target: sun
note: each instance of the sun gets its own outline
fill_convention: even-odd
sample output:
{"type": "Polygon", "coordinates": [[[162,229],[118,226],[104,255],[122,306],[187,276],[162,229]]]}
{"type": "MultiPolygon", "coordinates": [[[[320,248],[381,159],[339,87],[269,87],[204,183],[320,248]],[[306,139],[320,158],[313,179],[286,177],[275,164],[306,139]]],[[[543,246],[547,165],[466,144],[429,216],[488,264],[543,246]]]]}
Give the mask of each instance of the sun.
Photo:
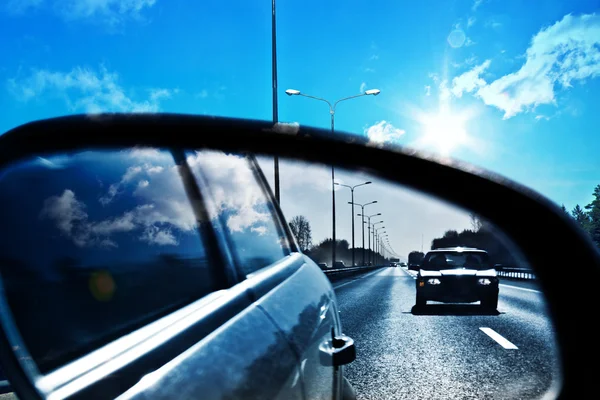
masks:
{"type": "Polygon", "coordinates": [[[416,144],[419,147],[432,149],[442,155],[447,156],[460,147],[469,146],[471,140],[467,130],[467,125],[469,121],[473,116],[472,110],[464,110],[460,112],[450,109],[450,107],[442,107],[434,112],[420,112],[415,116],[421,127],[421,134],[416,144]]]}

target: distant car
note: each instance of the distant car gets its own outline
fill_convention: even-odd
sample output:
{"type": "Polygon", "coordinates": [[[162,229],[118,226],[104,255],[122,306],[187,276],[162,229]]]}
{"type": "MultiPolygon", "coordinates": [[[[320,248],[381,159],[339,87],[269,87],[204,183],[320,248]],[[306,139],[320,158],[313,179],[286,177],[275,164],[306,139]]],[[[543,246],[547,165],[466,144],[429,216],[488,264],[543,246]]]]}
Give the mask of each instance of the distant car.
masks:
{"type": "Polygon", "coordinates": [[[346,268],[346,266],[343,261],[335,261],[333,265],[333,268],[336,269],[342,268],[346,268]]]}
{"type": "Polygon", "coordinates": [[[317,264],[321,269],[325,269],[329,268],[327,264],[328,263],[322,262],[317,264]]]}
{"type": "Polygon", "coordinates": [[[406,268],[407,266],[407,264],[403,262],[402,261],[399,265],[401,266],[399,267],[403,267],[406,268]]]}
{"type": "Polygon", "coordinates": [[[496,270],[492,266],[487,252],[479,249],[457,247],[432,250],[426,254],[422,261],[416,281],[416,307],[424,307],[428,300],[450,303],[467,303],[479,301],[482,307],[493,310],[497,308],[499,288],[496,270]]]}
{"type": "Polygon", "coordinates": [[[390,267],[396,267],[399,265],[395,262],[391,262],[390,265],[390,267]]]}

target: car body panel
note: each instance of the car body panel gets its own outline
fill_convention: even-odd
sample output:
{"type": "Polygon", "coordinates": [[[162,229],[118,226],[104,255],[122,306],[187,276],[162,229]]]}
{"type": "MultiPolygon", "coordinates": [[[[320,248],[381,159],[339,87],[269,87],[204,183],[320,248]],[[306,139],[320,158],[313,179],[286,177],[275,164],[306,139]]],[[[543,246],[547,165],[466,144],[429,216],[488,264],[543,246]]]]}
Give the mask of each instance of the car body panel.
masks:
{"type": "Polygon", "coordinates": [[[306,399],[338,399],[341,392],[341,368],[321,364],[320,359],[320,353],[319,346],[341,332],[341,326],[338,314],[335,295],[332,286],[326,277],[315,263],[307,257],[303,255],[302,266],[295,273],[270,292],[266,294],[256,302],[276,323],[284,334],[291,342],[299,359],[301,376],[304,383],[306,399]]]}
{"type": "Polygon", "coordinates": [[[123,394],[119,399],[171,399],[175,396],[180,399],[200,398],[209,400],[263,398],[299,400],[303,399],[302,383],[300,379],[297,358],[289,344],[269,317],[256,305],[252,305],[202,340],[157,370],[147,375],[136,385],[123,394]]]}

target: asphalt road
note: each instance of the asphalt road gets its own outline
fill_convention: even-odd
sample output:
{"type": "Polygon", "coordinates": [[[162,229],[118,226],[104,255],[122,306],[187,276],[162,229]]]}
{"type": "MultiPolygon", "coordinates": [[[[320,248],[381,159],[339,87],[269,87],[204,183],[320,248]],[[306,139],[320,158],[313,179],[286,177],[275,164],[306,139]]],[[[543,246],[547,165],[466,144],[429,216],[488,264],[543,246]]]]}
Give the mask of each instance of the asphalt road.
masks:
{"type": "Polygon", "coordinates": [[[358,399],[496,399],[541,398],[560,375],[557,365],[557,358],[552,325],[545,309],[543,296],[533,282],[501,281],[498,311],[493,314],[482,312],[476,304],[457,305],[429,302],[425,312],[413,313],[415,298],[415,280],[406,269],[389,267],[333,284],[338,298],[344,333],[353,338],[357,347],[357,360],[345,367],[346,375],[356,390],[358,399]]]}

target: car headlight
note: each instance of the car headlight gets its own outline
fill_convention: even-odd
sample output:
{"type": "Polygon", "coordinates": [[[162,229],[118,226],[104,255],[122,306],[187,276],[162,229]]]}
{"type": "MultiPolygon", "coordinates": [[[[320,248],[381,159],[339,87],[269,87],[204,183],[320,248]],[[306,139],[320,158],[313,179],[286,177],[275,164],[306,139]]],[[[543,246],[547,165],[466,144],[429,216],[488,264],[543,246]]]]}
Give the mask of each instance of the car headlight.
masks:
{"type": "Polygon", "coordinates": [[[491,284],[492,283],[490,279],[486,278],[482,278],[478,280],[478,282],[480,285],[484,285],[486,286],[491,284]]]}
{"type": "Polygon", "coordinates": [[[437,285],[441,284],[441,281],[439,279],[435,278],[430,278],[432,279],[428,279],[427,282],[430,285],[437,285]]]}

